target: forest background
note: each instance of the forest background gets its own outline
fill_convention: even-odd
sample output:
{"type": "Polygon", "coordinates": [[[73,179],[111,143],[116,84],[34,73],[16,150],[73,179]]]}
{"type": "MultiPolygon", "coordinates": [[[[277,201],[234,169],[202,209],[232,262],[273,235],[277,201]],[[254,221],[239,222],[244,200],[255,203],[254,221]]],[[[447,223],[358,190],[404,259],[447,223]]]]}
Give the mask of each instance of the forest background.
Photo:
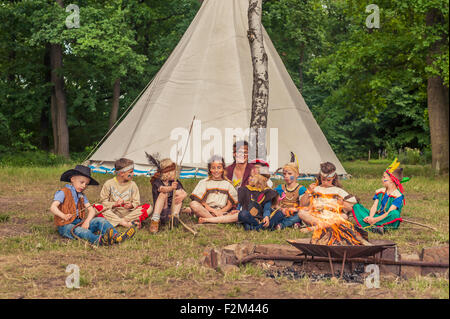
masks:
{"type": "MultiPolygon", "coordinates": [[[[441,0],[396,1],[378,0],[374,3],[379,10],[379,26],[368,27],[367,20],[374,10],[369,10],[370,1],[314,0],[265,0],[262,21],[287,69],[333,149],[341,161],[397,157],[406,164],[429,164],[443,172],[448,172],[448,93],[449,79],[448,2],[441,0]],[[434,123],[429,111],[439,120],[434,123]]],[[[157,73],[181,38],[201,5],[199,0],[127,0],[91,1],[36,0],[32,1],[0,1],[0,152],[0,163],[7,165],[44,165],[83,160],[157,73]],[[79,8],[79,21],[76,16],[71,3],[79,8]]]]}

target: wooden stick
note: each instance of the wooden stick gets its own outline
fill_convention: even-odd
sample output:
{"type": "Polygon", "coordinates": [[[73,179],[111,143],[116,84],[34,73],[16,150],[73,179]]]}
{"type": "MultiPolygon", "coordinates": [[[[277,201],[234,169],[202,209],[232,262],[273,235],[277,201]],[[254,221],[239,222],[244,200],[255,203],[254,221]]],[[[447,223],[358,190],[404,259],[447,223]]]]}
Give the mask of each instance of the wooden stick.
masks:
{"type": "Polygon", "coordinates": [[[180,223],[181,223],[184,228],[191,232],[194,236],[197,235],[197,232],[188,226],[182,221],[178,215],[175,216],[180,223]]]}
{"type": "Polygon", "coordinates": [[[439,231],[437,229],[431,226],[427,225],[412,221],[408,220],[402,218],[402,221],[408,223],[409,223],[420,226],[425,227],[431,229],[435,231],[439,231]]]}
{"type": "MultiPolygon", "coordinates": [[[[193,126],[193,123],[195,119],[195,114],[190,125],[190,126],[187,143],[181,158],[180,163],[180,164],[176,163],[176,172],[175,181],[178,181],[179,173],[181,170],[181,165],[183,161],[187,148],[189,144],[189,141],[193,126]]],[[[198,233],[196,232],[182,222],[178,215],[175,215],[172,207],[171,219],[170,224],[171,225],[170,229],[173,229],[173,223],[175,216],[181,224],[188,230],[194,234],[194,236],[198,233]]],[[[173,202],[175,199],[175,189],[172,194],[173,194],[172,202],[172,206],[173,208],[173,202]]],[[[177,163],[178,161],[178,155],[179,153],[177,148],[176,161],[177,163]]],[[[181,208],[180,208],[180,214],[181,212],[181,208]]]]}

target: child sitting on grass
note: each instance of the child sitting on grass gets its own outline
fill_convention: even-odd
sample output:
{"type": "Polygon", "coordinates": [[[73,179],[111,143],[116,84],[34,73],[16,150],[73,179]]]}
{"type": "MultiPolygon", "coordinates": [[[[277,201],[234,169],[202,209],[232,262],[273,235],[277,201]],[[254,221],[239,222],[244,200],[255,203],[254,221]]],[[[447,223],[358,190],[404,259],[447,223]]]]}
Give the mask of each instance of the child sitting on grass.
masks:
{"type": "MultiPolygon", "coordinates": [[[[266,170],[270,167],[268,163],[265,161],[261,159],[255,159],[250,162],[253,166],[251,170],[250,176],[251,175],[255,175],[260,173],[260,169],[266,170]]],[[[269,178],[267,182],[267,186],[270,188],[274,187],[273,186],[273,182],[269,178]]]]}
{"type": "Polygon", "coordinates": [[[279,205],[285,217],[275,228],[279,230],[284,228],[293,226],[298,229],[301,221],[297,213],[296,214],[297,210],[300,206],[300,199],[303,194],[307,191],[306,187],[300,185],[297,181],[299,174],[299,170],[298,166],[295,162],[291,162],[283,166],[283,170],[284,184],[278,185],[275,189],[279,196],[279,205]]]}
{"type": "Polygon", "coordinates": [[[55,193],[53,201],[49,210],[54,214],[54,222],[60,235],[72,239],[80,238],[88,240],[92,245],[109,245],[122,242],[126,239],[134,236],[136,228],[132,227],[121,234],[105,219],[101,217],[95,217],[96,211],[89,203],[88,199],[82,192],[90,185],[100,185],[91,176],[90,168],[82,165],[77,165],[74,169],[70,169],[62,174],[60,180],[71,183],[65,185],[65,187],[55,193]]]}
{"type": "Polygon", "coordinates": [[[182,208],[182,202],[188,196],[179,180],[175,181],[177,165],[169,159],[164,159],[159,162],[152,156],[147,154],[149,161],[157,166],[157,171],[151,179],[154,208],[153,214],[151,218],[150,229],[150,233],[154,234],[159,231],[160,221],[164,224],[170,220],[171,215],[178,216],[182,208]]]}
{"type": "Polygon", "coordinates": [[[383,234],[385,229],[397,229],[399,226],[402,219],[400,216],[402,208],[404,205],[404,191],[401,183],[406,182],[410,178],[403,178],[403,169],[397,167],[401,164],[395,159],[394,161],[383,174],[382,181],[384,187],[377,190],[373,198],[374,202],[369,212],[369,210],[360,204],[354,204],[352,212],[355,220],[358,226],[359,226],[377,233],[383,234]]]}
{"type": "MultiPolygon", "coordinates": [[[[353,205],[357,203],[355,196],[351,195],[343,189],[339,181],[335,165],[329,162],[320,163],[320,170],[317,176],[317,181],[309,186],[307,190],[300,200],[300,206],[298,213],[298,217],[306,224],[315,226],[320,224],[334,215],[340,215],[333,218],[334,221],[348,220],[347,212],[352,210],[353,205]]],[[[311,230],[307,228],[300,230],[306,232],[311,230]]]]}
{"type": "MultiPolygon", "coordinates": [[[[240,206],[239,202],[236,209],[232,209],[229,213],[218,216],[210,217],[199,217],[198,221],[199,224],[208,223],[217,223],[215,224],[224,223],[238,223],[238,214],[241,209],[241,204],[240,206]]],[[[262,173],[268,177],[270,177],[269,170],[269,164],[261,159],[257,159],[251,162],[253,166],[250,172],[250,177],[262,173]]],[[[269,178],[267,185],[270,189],[271,182],[269,178]]],[[[239,191],[239,187],[238,193],[244,191],[239,191]]]]}
{"type": "Polygon", "coordinates": [[[227,215],[230,211],[237,203],[237,192],[233,185],[225,176],[225,163],[223,158],[219,156],[213,156],[208,162],[208,177],[199,182],[191,193],[191,200],[190,207],[195,215],[199,218],[199,223],[203,222],[203,218],[217,217],[227,215]]]}
{"type": "Polygon", "coordinates": [[[270,176],[268,170],[260,169],[260,174],[250,176],[248,185],[244,187],[239,188],[238,193],[238,200],[242,210],[238,213],[238,219],[244,226],[244,230],[255,230],[268,229],[273,230],[274,228],[284,217],[283,213],[278,209],[271,208],[277,204],[278,196],[277,192],[271,189],[267,185],[267,181],[270,176]]]}
{"type": "Polygon", "coordinates": [[[140,227],[142,221],[143,221],[148,217],[148,213],[153,208],[149,205],[140,206],[140,195],[139,190],[136,184],[133,180],[134,162],[131,160],[125,158],[121,158],[114,163],[116,173],[115,177],[106,181],[100,193],[100,200],[103,207],[102,215],[115,227],[119,225],[129,228],[134,225],[140,227]]]}

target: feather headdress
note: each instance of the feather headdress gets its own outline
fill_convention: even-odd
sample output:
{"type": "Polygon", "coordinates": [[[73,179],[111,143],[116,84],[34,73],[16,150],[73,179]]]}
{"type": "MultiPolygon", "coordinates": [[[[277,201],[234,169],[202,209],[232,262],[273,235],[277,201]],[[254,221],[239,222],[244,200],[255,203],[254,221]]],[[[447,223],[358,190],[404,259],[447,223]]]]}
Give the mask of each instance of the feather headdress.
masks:
{"type": "Polygon", "coordinates": [[[298,159],[294,152],[290,151],[292,152],[290,152],[291,156],[290,162],[295,163],[299,171],[299,164],[298,159]]]}
{"type": "MultiPolygon", "coordinates": [[[[393,174],[399,167],[401,163],[398,161],[397,156],[391,164],[390,164],[386,170],[386,172],[397,187],[400,192],[400,193],[404,194],[404,189],[402,183],[404,183],[410,180],[410,178],[406,177],[405,177],[400,180],[395,176],[393,174]]],[[[405,198],[403,201],[405,205],[405,198]]]]}
{"type": "Polygon", "coordinates": [[[155,174],[152,177],[150,181],[152,184],[156,179],[160,178],[163,173],[171,171],[176,169],[176,164],[174,163],[171,165],[162,169],[160,163],[159,158],[158,160],[159,154],[151,155],[146,152],[145,153],[150,164],[156,166],[157,170],[155,174]]]}
{"type": "Polygon", "coordinates": [[[148,154],[146,151],[145,153],[147,158],[150,164],[156,166],[157,170],[160,171],[161,169],[160,165],[160,161],[156,158],[154,157],[159,157],[158,154],[153,155],[155,156],[148,154]]]}
{"type": "Polygon", "coordinates": [[[392,163],[388,166],[387,171],[391,174],[400,166],[400,162],[398,162],[397,156],[392,163]]]}

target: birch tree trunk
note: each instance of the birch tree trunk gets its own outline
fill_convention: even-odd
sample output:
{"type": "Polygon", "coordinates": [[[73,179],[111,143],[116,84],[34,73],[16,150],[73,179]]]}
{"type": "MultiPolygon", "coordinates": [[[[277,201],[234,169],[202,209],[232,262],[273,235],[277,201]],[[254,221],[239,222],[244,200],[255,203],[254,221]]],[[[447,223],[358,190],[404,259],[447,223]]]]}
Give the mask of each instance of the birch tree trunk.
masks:
{"type": "Polygon", "coordinates": [[[250,127],[250,140],[249,159],[258,158],[266,159],[266,134],[268,110],[269,90],[268,65],[268,58],[264,47],[261,21],[262,13],[262,0],[249,0],[248,19],[249,30],[247,35],[250,45],[253,69],[253,78],[252,101],[250,127]]]}
{"type": "MultiPolygon", "coordinates": [[[[428,112],[430,129],[430,134],[432,153],[432,167],[439,173],[447,173],[449,170],[449,88],[445,86],[441,77],[437,75],[428,78],[427,91],[428,112]]],[[[437,9],[431,9],[427,14],[426,21],[427,25],[431,26],[438,23],[442,23],[443,17],[437,9]]],[[[438,41],[431,46],[427,60],[427,64],[430,65],[433,63],[433,56],[436,54],[440,54],[442,49],[441,47],[442,41],[438,41]]]]}

